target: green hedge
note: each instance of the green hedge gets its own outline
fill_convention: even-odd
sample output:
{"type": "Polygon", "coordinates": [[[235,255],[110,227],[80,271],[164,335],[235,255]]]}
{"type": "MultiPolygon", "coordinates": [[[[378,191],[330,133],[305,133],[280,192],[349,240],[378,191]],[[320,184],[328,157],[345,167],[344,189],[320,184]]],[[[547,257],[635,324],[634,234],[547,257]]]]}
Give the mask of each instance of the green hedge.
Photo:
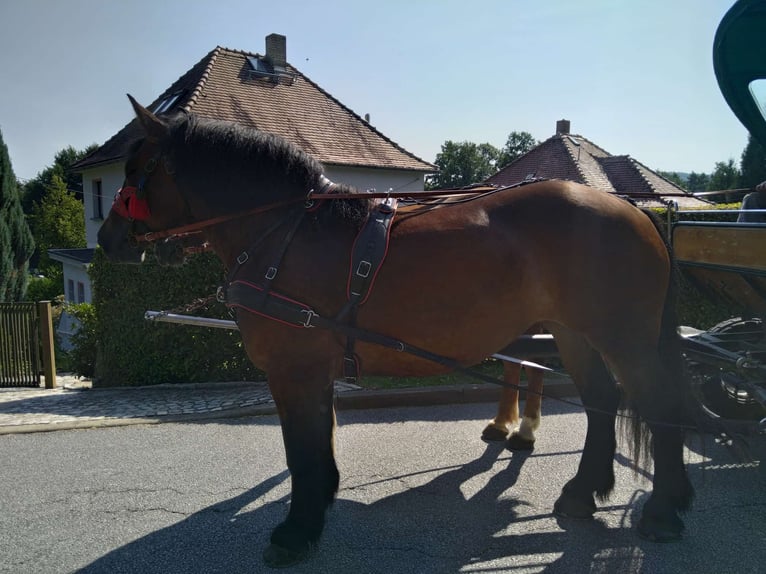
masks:
{"type": "MultiPolygon", "coordinates": [[[[679,322],[683,325],[691,326],[702,329],[707,329],[720,322],[733,316],[742,315],[744,309],[730,305],[711,295],[706,294],[697,289],[693,280],[681,268],[678,307],[679,322]]],[[[680,218],[685,221],[710,221],[729,222],[736,221],[736,215],[724,213],[684,213],[680,218]]],[[[739,209],[741,203],[737,203],[713,205],[703,211],[714,210],[734,210],[739,209]]],[[[665,209],[655,209],[663,221],[667,222],[667,213],[665,209]]]]}
{"type": "MultiPolygon", "coordinates": [[[[215,256],[207,254],[193,256],[185,265],[177,267],[160,266],[153,258],[141,265],[119,265],[110,263],[98,248],[89,271],[94,287],[96,353],[94,386],[123,386],[241,380],[263,380],[263,373],[255,368],[246,357],[238,331],[150,322],[144,319],[144,311],[172,309],[213,293],[223,279],[223,267],[215,256]]],[[[216,303],[209,308],[196,311],[195,315],[230,319],[224,305],[216,303]]]]}

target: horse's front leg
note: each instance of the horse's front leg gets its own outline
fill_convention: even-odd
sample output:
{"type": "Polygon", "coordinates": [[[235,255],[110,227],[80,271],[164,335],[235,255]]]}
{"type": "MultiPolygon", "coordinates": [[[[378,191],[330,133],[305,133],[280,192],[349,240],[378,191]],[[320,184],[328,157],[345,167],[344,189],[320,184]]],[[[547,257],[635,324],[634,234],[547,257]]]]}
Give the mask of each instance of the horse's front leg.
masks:
{"type": "Polygon", "coordinates": [[[269,373],[269,385],[279,413],[288,467],[291,474],[292,489],[290,509],[286,520],[275,528],[271,535],[270,544],[264,552],[263,557],[268,566],[284,567],[304,560],[313,546],[317,543],[323,529],[326,509],[334,500],[339,484],[339,476],[334,457],[334,439],[335,417],[333,402],[333,376],[326,374],[319,376],[307,376],[305,372],[288,377],[269,373]]]}
{"type": "Polygon", "coordinates": [[[510,385],[502,388],[496,416],[484,429],[482,435],[482,439],[486,441],[505,441],[510,431],[519,422],[519,407],[518,403],[519,391],[518,386],[520,381],[521,365],[511,362],[503,362],[503,366],[504,370],[503,377],[504,382],[510,385]]]}

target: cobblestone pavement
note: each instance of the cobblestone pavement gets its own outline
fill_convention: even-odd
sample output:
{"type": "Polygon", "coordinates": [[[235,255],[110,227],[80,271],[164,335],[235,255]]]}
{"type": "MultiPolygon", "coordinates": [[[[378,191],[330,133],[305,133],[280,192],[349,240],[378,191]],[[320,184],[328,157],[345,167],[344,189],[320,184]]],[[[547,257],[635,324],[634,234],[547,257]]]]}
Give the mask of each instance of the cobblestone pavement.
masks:
{"type": "MultiPolygon", "coordinates": [[[[81,427],[169,421],[184,418],[198,418],[206,416],[237,416],[246,411],[250,414],[273,412],[274,404],[265,382],[248,382],[181,385],[163,385],[135,388],[91,389],[90,381],[61,375],[56,389],[0,388],[0,434],[81,427]]],[[[337,382],[336,391],[341,392],[359,387],[337,382]]]]}

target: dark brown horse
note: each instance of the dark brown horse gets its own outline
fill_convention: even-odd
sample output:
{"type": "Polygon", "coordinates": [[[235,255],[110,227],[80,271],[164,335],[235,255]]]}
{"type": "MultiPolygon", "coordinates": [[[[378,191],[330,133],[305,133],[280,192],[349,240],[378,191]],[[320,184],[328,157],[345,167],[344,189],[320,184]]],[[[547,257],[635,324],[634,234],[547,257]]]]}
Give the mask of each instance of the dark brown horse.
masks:
{"type": "MultiPolygon", "coordinates": [[[[673,309],[672,262],[664,239],[650,216],[622,199],[571,182],[549,181],[484,195],[472,201],[438,207],[401,209],[394,218],[387,255],[368,300],[357,310],[357,327],[472,366],[511,342],[533,325],[541,324],[554,335],[564,365],[578,387],[587,413],[588,431],[577,474],[565,484],[554,508],[561,515],[586,519],[596,511],[595,499],[605,500],[614,487],[615,422],[620,395],[615,378],[651,430],[655,468],[653,493],[643,508],[639,533],[655,540],[677,540],[684,526],[679,514],[689,507],[693,494],[683,463],[683,431],[679,423],[687,398],[673,309]]],[[[238,309],[237,320],[249,358],[265,372],[280,415],[293,498],[286,520],[275,529],[263,557],[269,565],[283,566],[303,559],[322,532],[327,507],[333,502],[340,480],[334,457],[333,380],[340,376],[348,339],[342,332],[312,327],[319,318],[334,318],[346,304],[350,251],[361,224],[371,208],[369,199],[326,200],[309,212],[304,205],[308,192],[325,187],[320,164],[282,139],[227,123],[215,122],[184,114],[163,121],[133,102],[145,134],[127,157],[125,183],[99,233],[99,244],[113,261],[140,262],[144,248],[135,241],[149,231],[198,228],[229,270],[229,282],[246,283],[280,303],[305,311],[305,325],[238,309]]],[[[360,339],[355,347],[364,373],[396,376],[431,375],[447,371],[445,365],[360,339]]],[[[650,444],[636,424],[635,446],[650,444]]]]}

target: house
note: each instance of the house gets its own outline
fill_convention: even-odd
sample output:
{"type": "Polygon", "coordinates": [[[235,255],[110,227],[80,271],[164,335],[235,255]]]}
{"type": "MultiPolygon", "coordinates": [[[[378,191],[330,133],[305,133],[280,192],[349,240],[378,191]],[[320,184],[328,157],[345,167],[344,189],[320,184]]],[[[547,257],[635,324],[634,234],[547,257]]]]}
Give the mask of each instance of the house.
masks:
{"type": "MultiPolygon", "coordinates": [[[[436,172],[436,167],[412,154],[373,127],[367,116],[363,119],[286,61],[286,36],[272,34],[267,36],[264,56],[217,46],[164,91],[148,108],[158,115],[184,110],[207,118],[232,121],[281,136],[302,148],[322,163],[328,178],[363,189],[423,191],[425,174],[436,172]]],[[[124,176],[124,159],[130,144],[143,134],[135,118],[100,147],[72,167],[82,173],[86,223],[87,250],[52,250],[51,256],[64,264],[65,287],[72,284],[72,292],[65,293],[70,301],[91,300],[91,290],[85,270],[92,257],[97,241],[97,231],[110,208],[113,194],[121,186],[124,176]]]]}
{"type": "Polygon", "coordinates": [[[700,208],[710,204],[698,199],[628,155],[612,155],[583,136],[570,133],[570,121],[560,119],[556,124],[556,133],[488,179],[487,183],[501,186],[514,184],[531,177],[564,179],[578,182],[606,192],[626,194],[641,194],[636,203],[651,207],[664,205],[658,196],[667,195],[666,199],[674,201],[682,208],[700,208]],[[657,196],[657,201],[651,198],[657,196]]]}

